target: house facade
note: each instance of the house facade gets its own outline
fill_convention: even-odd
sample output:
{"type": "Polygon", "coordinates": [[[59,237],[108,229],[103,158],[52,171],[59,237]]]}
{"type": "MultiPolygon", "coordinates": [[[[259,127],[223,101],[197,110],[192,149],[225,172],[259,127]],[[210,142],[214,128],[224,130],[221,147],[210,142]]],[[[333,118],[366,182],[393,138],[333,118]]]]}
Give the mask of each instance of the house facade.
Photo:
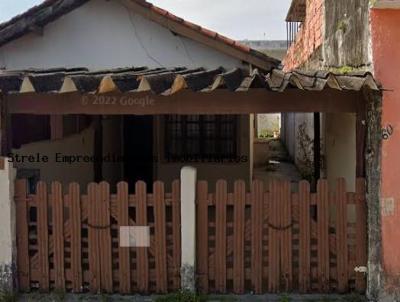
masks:
{"type": "MultiPolygon", "coordinates": [[[[95,151],[96,130],[88,117],[71,116],[30,116],[27,120],[22,116],[14,116],[11,122],[13,142],[10,152],[16,157],[39,154],[50,157],[51,165],[31,161],[16,162],[20,175],[49,181],[57,179],[65,183],[77,180],[82,186],[96,179],[106,179],[114,184],[125,178],[135,181],[143,178],[149,182],[158,179],[169,182],[179,177],[179,171],[185,161],[197,167],[200,177],[215,180],[229,175],[233,179],[243,178],[250,182],[252,162],[251,147],[253,138],[251,115],[239,115],[231,118],[209,117],[207,121],[195,115],[186,118],[159,116],[125,118],[121,116],[102,116],[98,122],[102,132],[102,151],[95,151]],[[95,176],[94,163],[67,164],[52,154],[69,157],[83,156],[88,157],[99,156],[98,152],[111,159],[103,164],[101,175],[95,176]],[[120,160],[112,160],[126,156],[131,163],[129,167],[120,160]],[[43,133],[37,133],[36,125],[41,125],[43,133]],[[216,163],[219,168],[215,172],[213,168],[216,163]]],[[[38,32],[33,31],[19,38],[2,45],[0,66],[6,70],[49,69],[62,67],[68,69],[83,67],[93,70],[124,68],[128,66],[145,66],[149,69],[185,67],[189,69],[204,68],[214,71],[222,66],[227,70],[238,68],[249,69],[249,63],[187,37],[176,34],[169,28],[156,23],[136,12],[130,1],[122,2],[90,1],[62,16],[38,32]]],[[[278,61],[259,54],[270,66],[277,66],[278,61]]],[[[235,48],[246,56],[246,46],[243,50],[235,48]]]]}
{"type": "MultiPolygon", "coordinates": [[[[16,264],[16,285],[22,291],[41,290],[45,292],[58,289],[76,292],[164,293],[181,289],[199,290],[205,293],[279,293],[283,292],[346,293],[352,291],[364,293],[366,289],[364,267],[367,263],[366,242],[366,204],[376,206],[374,187],[379,186],[376,135],[380,134],[379,117],[380,87],[369,72],[343,74],[321,70],[309,72],[285,71],[280,68],[280,62],[228,38],[184,20],[145,1],[49,0],[1,25],[0,32],[1,146],[3,156],[9,157],[0,172],[8,198],[3,199],[9,236],[5,245],[9,257],[0,261],[11,267],[16,264]],[[290,113],[311,113],[315,119],[333,115],[324,139],[333,145],[327,147],[327,180],[315,176],[314,183],[253,179],[253,114],[290,113]],[[120,232],[122,227],[146,227],[149,238],[147,246],[122,245],[120,232]],[[345,150],[335,124],[346,125],[347,119],[355,121],[354,144],[345,150]],[[17,180],[12,177],[15,167],[17,180]]],[[[375,217],[369,206],[368,217],[375,217]]]]}

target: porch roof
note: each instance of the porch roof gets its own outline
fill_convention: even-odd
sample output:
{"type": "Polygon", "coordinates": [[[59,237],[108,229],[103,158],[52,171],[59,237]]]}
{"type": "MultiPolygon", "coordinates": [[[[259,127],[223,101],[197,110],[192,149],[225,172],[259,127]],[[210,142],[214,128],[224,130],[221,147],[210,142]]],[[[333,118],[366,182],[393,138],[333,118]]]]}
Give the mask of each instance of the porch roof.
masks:
{"type": "Polygon", "coordinates": [[[327,71],[321,71],[305,72],[301,71],[285,72],[279,69],[274,69],[268,73],[263,73],[256,69],[250,72],[241,69],[225,70],[221,68],[210,70],[206,70],[202,68],[190,69],[180,67],[169,69],[164,68],[150,69],[143,67],[136,68],[123,68],[108,70],[91,71],[85,68],[36,70],[12,71],[0,71],[0,91],[6,94],[36,93],[45,94],[59,94],[75,92],[83,93],[98,94],[115,92],[120,93],[151,92],[157,95],[172,95],[183,90],[202,93],[209,92],[219,89],[223,89],[233,92],[244,92],[256,88],[274,92],[283,92],[288,90],[321,91],[325,89],[329,89],[344,91],[359,91],[364,88],[379,90],[379,85],[369,72],[342,74],[337,74],[327,71]]]}

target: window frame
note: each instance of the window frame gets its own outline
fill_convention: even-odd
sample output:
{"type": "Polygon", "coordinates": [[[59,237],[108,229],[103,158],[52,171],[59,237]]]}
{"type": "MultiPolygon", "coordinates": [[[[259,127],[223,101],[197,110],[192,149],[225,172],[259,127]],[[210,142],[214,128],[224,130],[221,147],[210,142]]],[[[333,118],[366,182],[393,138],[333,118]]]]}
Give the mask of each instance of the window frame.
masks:
{"type": "MultiPolygon", "coordinates": [[[[163,115],[161,121],[160,128],[163,139],[161,141],[161,161],[164,163],[191,162],[191,160],[182,160],[185,159],[192,159],[196,162],[201,163],[234,163],[239,156],[241,148],[240,136],[241,126],[241,115],[228,115],[163,115]],[[170,156],[167,144],[171,140],[169,130],[169,124],[174,124],[167,119],[172,116],[178,116],[184,119],[185,123],[187,123],[187,117],[196,116],[199,118],[199,154],[190,154],[186,151],[182,151],[182,155],[178,156],[170,156]],[[204,120],[206,116],[216,116],[215,127],[218,129],[212,139],[216,142],[220,141],[224,139],[232,141],[233,145],[233,153],[227,156],[222,156],[222,151],[214,152],[214,154],[208,153],[204,149],[205,144],[203,143],[208,139],[204,132],[205,132],[205,126],[208,122],[204,120]],[[221,135],[223,131],[221,128],[224,123],[221,118],[224,116],[228,116],[233,117],[232,123],[233,129],[232,138],[223,138],[221,135]],[[198,161],[195,161],[197,157],[198,161]]],[[[183,124],[181,132],[187,132],[187,128],[186,124],[183,124]]],[[[217,144],[215,149],[220,149],[222,144],[217,144]]],[[[187,142],[185,146],[187,150],[187,142]]]]}

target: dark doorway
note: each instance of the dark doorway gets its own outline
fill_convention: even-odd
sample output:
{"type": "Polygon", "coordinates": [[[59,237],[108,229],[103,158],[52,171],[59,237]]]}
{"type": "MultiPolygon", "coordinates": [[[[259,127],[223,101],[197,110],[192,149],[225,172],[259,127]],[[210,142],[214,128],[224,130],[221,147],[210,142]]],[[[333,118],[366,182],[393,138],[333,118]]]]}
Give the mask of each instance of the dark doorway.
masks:
{"type": "Polygon", "coordinates": [[[124,172],[125,180],[129,182],[129,186],[132,190],[136,182],[140,180],[146,182],[150,190],[153,182],[153,116],[124,116],[124,153],[125,159],[124,172]]]}

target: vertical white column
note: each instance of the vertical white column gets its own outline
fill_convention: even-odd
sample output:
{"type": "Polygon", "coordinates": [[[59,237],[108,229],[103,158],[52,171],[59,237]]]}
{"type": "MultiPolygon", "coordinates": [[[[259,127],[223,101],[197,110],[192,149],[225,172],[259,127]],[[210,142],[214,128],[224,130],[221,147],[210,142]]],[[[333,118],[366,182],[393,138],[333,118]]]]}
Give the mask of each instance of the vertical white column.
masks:
{"type": "Polygon", "coordinates": [[[0,286],[2,290],[13,290],[13,282],[15,270],[16,252],[16,218],[14,198],[14,184],[16,173],[12,165],[7,158],[0,157],[0,222],[1,220],[0,237],[0,286]]]}
{"type": "Polygon", "coordinates": [[[194,292],[196,289],[195,266],[196,262],[196,208],[195,204],[196,192],[197,172],[195,168],[191,167],[183,167],[181,171],[181,253],[182,257],[181,272],[181,284],[182,290],[186,290],[194,292]]]}

